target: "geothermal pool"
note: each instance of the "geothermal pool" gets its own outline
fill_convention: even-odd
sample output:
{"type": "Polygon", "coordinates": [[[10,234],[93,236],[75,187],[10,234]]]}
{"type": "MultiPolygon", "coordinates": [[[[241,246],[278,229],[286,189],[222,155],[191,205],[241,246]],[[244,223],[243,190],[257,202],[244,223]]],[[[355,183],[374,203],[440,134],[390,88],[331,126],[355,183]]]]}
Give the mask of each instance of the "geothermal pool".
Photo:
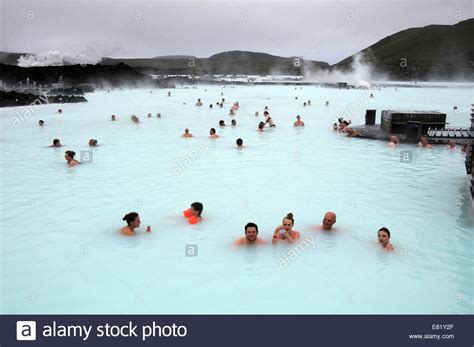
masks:
{"type": "Polygon", "coordinates": [[[88,103],[40,106],[14,126],[14,117],[25,112],[22,108],[1,108],[1,313],[388,313],[473,314],[473,217],[461,150],[453,152],[440,145],[428,150],[405,145],[389,150],[385,142],[348,138],[331,130],[331,125],[340,114],[352,119],[353,125],[364,123],[365,108],[376,108],[379,123],[381,109],[425,109],[446,112],[451,126],[468,126],[472,88],[384,88],[380,90],[347,90],[286,86],[211,86],[194,89],[175,89],[169,98],[166,90],[135,89],[87,94],[88,103]],[[231,243],[243,235],[243,227],[249,220],[258,224],[261,237],[270,241],[274,228],[289,211],[295,215],[294,229],[300,231],[304,244],[297,249],[290,245],[235,248],[231,243]],[[100,146],[87,153],[91,162],[68,169],[63,158],[65,150],[89,151],[88,140],[96,137],[100,146]],[[142,224],[136,236],[129,238],[117,234],[124,215],[132,210],[140,213],[142,224]],[[194,226],[187,224],[180,213],[196,200],[204,203],[203,222],[194,226]],[[376,243],[379,227],[390,228],[395,252],[386,254],[376,243]],[[327,210],[337,212],[336,233],[326,234],[316,230],[327,210]],[[278,127],[260,134],[255,130],[266,105],[278,127]],[[229,107],[236,100],[242,105],[236,116],[237,127],[217,127],[220,118],[230,124],[229,107]],[[304,129],[291,127],[297,114],[307,123],[304,129]],[[400,162],[401,151],[412,151],[412,162],[400,162]],[[207,138],[210,127],[215,127],[221,138],[213,141],[207,138]],[[180,139],[184,127],[189,127],[194,139],[180,139]],[[46,147],[59,137],[64,147],[57,149],[46,147]],[[239,136],[247,147],[239,151],[233,146],[239,136]],[[186,256],[185,248],[197,247],[196,257],[186,256]],[[228,104],[222,110],[214,106],[223,96],[228,104]],[[130,122],[132,112],[140,116],[141,124],[130,122]],[[203,99],[204,107],[194,107],[197,97],[203,99]],[[304,108],[301,104],[310,98],[312,106],[304,108]],[[110,122],[111,113],[118,116],[117,122],[110,122]],[[146,225],[152,226],[152,234],[145,233],[146,225]],[[39,118],[45,121],[45,127],[38,127],[39,118]],[[63,115],[54,114],[59,107],[63,115]]]}

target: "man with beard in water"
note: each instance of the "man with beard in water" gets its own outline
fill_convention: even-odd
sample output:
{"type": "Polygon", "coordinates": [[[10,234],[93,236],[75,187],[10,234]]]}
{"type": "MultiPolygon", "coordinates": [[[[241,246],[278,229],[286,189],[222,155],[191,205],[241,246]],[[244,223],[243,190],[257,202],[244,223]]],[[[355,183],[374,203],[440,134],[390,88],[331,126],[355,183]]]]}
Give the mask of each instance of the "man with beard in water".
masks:
{"type": "Polygon", "coordinates": [[[254,223],[250,222],[244,227],[245,235],[245,237],[243,237],[235,241],[234,244],[238,246],[256,244],[262,244],[266,243],[266,242],[258,237],[258,226],[254,223]]]}

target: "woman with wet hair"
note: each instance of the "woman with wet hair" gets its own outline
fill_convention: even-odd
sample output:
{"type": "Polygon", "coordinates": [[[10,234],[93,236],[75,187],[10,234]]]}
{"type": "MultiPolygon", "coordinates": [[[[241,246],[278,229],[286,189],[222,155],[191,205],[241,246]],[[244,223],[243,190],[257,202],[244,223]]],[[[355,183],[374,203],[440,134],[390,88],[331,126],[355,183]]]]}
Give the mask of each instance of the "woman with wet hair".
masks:
{"type": "Polygon", "coordinates": [[[124,216],[122,220],[127,222],[127,226],[123,227],[120,231],[123,235],[129,236],[133,236],[134,234],[134,229],[138,228],[139,227],[141,222],[140,219],[139,214],[136,212],[130,212],[124,216]]]}
{"type": "Polygon", "coordinates": [[[381,227],[383,228],[380,228],[377,234],[378,234],[378,241],[383,248],[387,251],[393,251],[394,249],[393,245],[390,242],[390,230],[385,227],[381,227]]]}
{"type": "Polygon", "coordinates": [[[274,234],[272,239],[272,243],[275,244],[279,241],[288,241],[289,243],[293,243],[297,241],[300,237],[300,233],[293,230],[294,222],[293,213],[289,213],[282,219],[282,224],[277,226],[275,229],[274,234]]]}
{"type": "Polygon", "coordinates": [[[73,151],[69,150],[65,152],[65,154],[64,158],[66,159],[67,163],[68,166],[71,167],[75,166],[81,163],[75,159],[74,158],[75,154],[77,154],[73,151]]]}

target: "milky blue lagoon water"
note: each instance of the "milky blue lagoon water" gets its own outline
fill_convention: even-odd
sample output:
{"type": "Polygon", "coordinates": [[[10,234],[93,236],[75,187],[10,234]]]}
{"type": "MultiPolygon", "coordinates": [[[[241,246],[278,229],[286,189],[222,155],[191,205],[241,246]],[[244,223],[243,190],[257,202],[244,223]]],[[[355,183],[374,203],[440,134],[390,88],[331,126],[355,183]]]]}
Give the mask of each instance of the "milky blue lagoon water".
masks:
{"type": "Polygon", "coordinates": [[[1,313],[428,313],[473,313],[473,214],[467,185],[463,154],[437,145],[430,151],[403,144],[393,151],[380,141],[349,138],[330,130],[336,117],[349,114],[353,124],[363,124],[365,108],[376,108],[379,123],[381,109],[406,109],[437,110],[447,113],[451,126],[468,126],[472,88],[385,88],[381,90],[346,90],[285,86],[239,86],[232,88],[209,86],[196,89],[176,89],[166,98],[167,90],[146,89],[101,91],[86,95],[88,103],[40,106],[13,127],[15,112],[24,114],[21,108],[1,108],[1,313]],[[243,235],[243,226],[251,220],[259,225],[260,236],[270,242],[273,231],[287,212],[295,213],[295,226],[305,243],[297,249],[289,245],[236,248],[231,243],[243,235]],[[64,159],[64,150],[88,151],[88,139],[98,138],[99,147],[92,149],[92,162],[68,169],[64,159]],[[137,235],[129,238],[119,235],[123,216],[130,211],[139,211],[142,223],[137,235]],[[193,226],[186,223],[180,213],[196,200],[204,203],[203,222],[193,226]],[[386,254],[376,243],[379,227],[390,228],[395,252],[386,254]],[[337,212],[336,232],[328,234],[316,230],[327,210],[337,212]],[[278,127],[260,134],[255,130],[267,105],[278,127]],[[236,127],[218,128],[220,118],[230,124],[229,107],[233,101],[240,101],[236,127]],[[307,123],[303,130],[292,127],[296,113],[307,123]],[[197,257],[185,256],[185,245],[197,245],[197,257]],[[412,151],[411,163],[400,162],[401,151],[412,151]],[[210,127],[216,127],[221,139],[211,140],[207,138],[210,127]],[[238,151],[234,146],[236,138],[242,137],[247,148],[238,151]],[[191,139],[179,138],[186,126],[196,136],[191,139]],[[47,148],[54,138],[60,138],[64,148],[47,148]],[[222,110],[214,106],[223,96],[228,104],[222,110]],[[140,116],[141,124],[130,122],[132,112],[140,116]],[[197,98],[203,98],[204,107],[194,107],[197,98]],[[301,103],[311,98],[312,106],[304,108],[301,103]],[[110,114],[117,114],[118,121],[110,122],[110,114]],[[146,225],[152,226],[152,234],[145,233],[146,225]],[[37,126],[40,118],[46,122],[44,127],[37,126]],[[63,115],[54,114],[61,107],[63,115]]]}

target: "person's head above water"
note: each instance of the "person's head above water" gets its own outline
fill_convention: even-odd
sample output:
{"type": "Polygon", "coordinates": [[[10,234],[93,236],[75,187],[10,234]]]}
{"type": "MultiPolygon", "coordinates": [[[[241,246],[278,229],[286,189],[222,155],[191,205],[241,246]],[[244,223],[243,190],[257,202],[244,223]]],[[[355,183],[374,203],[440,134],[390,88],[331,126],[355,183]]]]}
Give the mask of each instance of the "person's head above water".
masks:
{"type": "Polygon", "coordinates": [[[378,234],[378,240],[385,248],[389,243],[390,237],[390,231],[385,227],[383,227],[379,229],[378,234]]]}
{"type": "Polygon", "coordinates": [[[244,226],[245,235],[248,241],[252,242],[256,240],[258,235],[258,227],[255,223],[249,222],[244,226]]]}
{"type": "Polygon", "coordinates": [[[39,120],[39,125],[42,126],[44,125],[44,121],[43,120],[39,120]]]}
{"type": "Polygon", "coordinates": [[[114,115],[112,115],[111,118],[112,121],[115,121],[116,120],[116,116],[114,115]]]}
{"type": "Polygon", "coordinates": [[[298,115],[296,117],[298,121],[302,118],[300,117],[302,116],[298,115]]]}
{"type": "Polygon", "coordinates": [[[237,125],[236,124],[236,120],[234,119],[232,119],[231,124],[233,126],[237,125]]]}
{"type": "Polygon", "coordinates": [[[189,128],[185,128],[184,131],[187,135],[189,132],[189,128]]]}
{"type": "Polygon", "coordinates": [[[74,151],[70,150],[66,151],[65,152],[65,159],[69,161],[69,160],[73,160],[75,156],[76,153],[74,151]]]}
{"type": "Polygon", "coordinates": [[[59,139],[54,139],[53,142],[53,147],[59,147],[61,146],[60,141],[59,139]]]}
{"type": "Polygon", "coordinates": [[[220,120],[219,122],[219,126],[225,126],[225,124],[224,120],[220,120]]]}
{"type": "Polygon", "coordinates": [[[243,140],[240,138],[239,137],[236,141],[236,145],[239,147],[242,147],[243,145],[243,140]]]}
{"type": "Polygon", "coordinates": [[[140,215],[136,212],[130,212],[124,216],[122,220],[127,222],[128,226],[130,226],[133,230],[133,228],[137,228],[139,227],[141,222],[139,216],[140,215]]]}
{"type": "Polygon", "coordinates": [[[97,146],[97,140],[95,139],[90,139],[89,142],[89,146],[97,146]]]}
{"type": "Polygon", "coordinates": [[[291,230],[294,224],[294,220],[293,215],[292,213],[288,213],[283,219],[282,221],[282,225],[286,231],[287,231],[291,230]]]}
{"type": "Polygon", "coordinates": [[[260,122],[258,126],[258,129],[262,130],[264,128],[265,124],[264,122],[260,122]]]}
{"type": "Polygon", "coordinates": [[[199,202],[195,202],[191,204],[191,213],[197,217],[201,217],[202,211],[203,213],[203,204],[199,202]]]}
{"type": "Polygon", "coordinates": [[[333,225],[336,223],[336,215],[334,212],[328,211],[324,216],[322,223],[323,229],[326,230],[331,230],[333,225]]]}
{"type": "Polygon", "coordinates": [[[216,134],[216,129],[215,128],[211,128],[210,131],[210,135],[212,135],[216,134]]]}
{"type": "Polygon", "coordinates": [[[264,111],[264,115],[266,116],[270,114],[269,113],[268,111],[264,111]]]}
{"type": "Polygon", "coordinates": [[[398,144],[399,142],[399,138],[397,136],[393,135],[390,137],[390,142],[394,144],[398,144]]]}

